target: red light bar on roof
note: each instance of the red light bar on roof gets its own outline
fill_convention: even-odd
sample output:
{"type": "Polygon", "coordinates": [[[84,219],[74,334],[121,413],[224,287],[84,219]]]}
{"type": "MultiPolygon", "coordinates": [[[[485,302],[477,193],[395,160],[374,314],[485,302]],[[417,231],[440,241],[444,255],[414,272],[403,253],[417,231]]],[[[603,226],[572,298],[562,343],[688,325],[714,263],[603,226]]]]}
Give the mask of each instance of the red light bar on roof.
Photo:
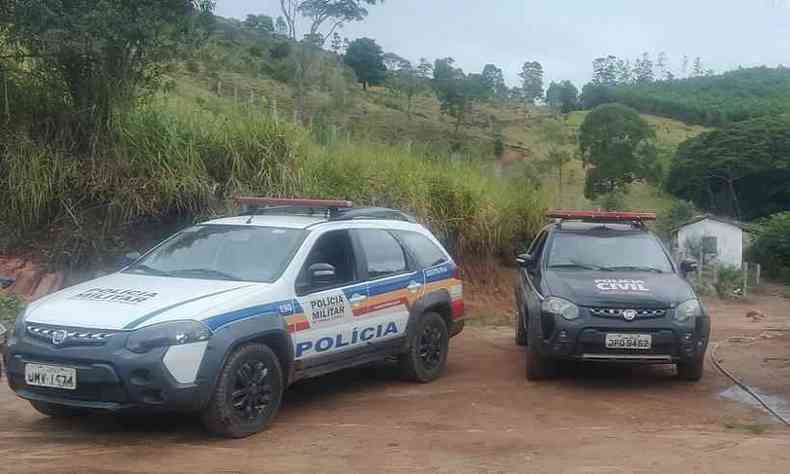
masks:
{"type": "Polygon", "coordinates": [[[551,210],[546,212],[546,217],[552,218],[569,219],[607,221],[655,221],[657,217],[655,211],[635,211],[631,212],[617,211],[585,210],[551,210]]]}
{"type": "Polygon", "coordinates": [[[279,198],[259,197],[239,197],[234,198],[236,202],[243,206],[260,208],[271,207],[298,207],[303,208],[326,209],[353,208],[353,204],[351,201],[339,200],[300,199],[279,198]]]}

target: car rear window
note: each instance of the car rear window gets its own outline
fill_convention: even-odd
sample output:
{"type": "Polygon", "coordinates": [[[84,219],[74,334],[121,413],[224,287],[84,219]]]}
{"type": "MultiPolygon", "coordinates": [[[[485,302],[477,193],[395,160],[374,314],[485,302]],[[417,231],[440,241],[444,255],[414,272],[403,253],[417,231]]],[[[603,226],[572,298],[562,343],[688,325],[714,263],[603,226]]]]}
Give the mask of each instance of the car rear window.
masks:
{"type": "Polygon", "coordinates": [[[399,232],[397,235],[409,249],[416,259],[419,266],[423,268],[435,266],[447,262],[447,255],[435,243],[425,236],[415,232],[399,232]]]}

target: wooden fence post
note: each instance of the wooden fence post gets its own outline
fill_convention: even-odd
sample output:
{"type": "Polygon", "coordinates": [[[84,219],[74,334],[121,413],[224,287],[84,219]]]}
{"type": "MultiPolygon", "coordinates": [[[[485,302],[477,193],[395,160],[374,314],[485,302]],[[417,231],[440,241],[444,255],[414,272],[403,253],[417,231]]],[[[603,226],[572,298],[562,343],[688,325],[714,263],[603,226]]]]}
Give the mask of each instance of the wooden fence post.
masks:
{"type": "Polygon", "coordinates": [[[748,281],[749,263],[744,261],[743,266],[743,296],[746,297],[748,292],[748,281]]]}
{"type": "Polygon", "coordinates": [[[759,286],[761,281],[761,264],[757,263],[755,269],[755,286],[759,286]]]}

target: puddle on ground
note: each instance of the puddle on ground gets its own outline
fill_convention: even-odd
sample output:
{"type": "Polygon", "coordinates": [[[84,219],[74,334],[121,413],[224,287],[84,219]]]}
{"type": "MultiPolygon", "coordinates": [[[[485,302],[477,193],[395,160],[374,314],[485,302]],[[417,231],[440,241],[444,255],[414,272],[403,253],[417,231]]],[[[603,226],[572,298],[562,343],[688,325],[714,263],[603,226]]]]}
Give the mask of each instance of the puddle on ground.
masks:
{"type": "MultiPolygon", "coordinates": [[[[763,406],[753,397],[747,392],[737,385],[734,385],[719,393],[719,397],[742,403],[760,410],[765,410],[763,406]]],[[[777,396],[768,395],[752,387],[752,390],[760,396],[765,402],[770,407],[786,419],[790,419],[790,402],[781,397],[777,396]]]]}

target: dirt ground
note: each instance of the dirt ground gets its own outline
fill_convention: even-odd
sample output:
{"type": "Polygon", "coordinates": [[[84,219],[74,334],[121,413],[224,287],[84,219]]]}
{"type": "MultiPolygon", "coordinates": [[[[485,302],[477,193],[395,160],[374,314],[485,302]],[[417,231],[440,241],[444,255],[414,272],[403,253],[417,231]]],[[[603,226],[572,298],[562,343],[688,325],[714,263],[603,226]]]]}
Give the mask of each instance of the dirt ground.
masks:
{"type": "MultiPolygon", "coordinates": [[[[434,384],[418,385],[400,381],[393,366],[348,371],[299,384],[288,391],[280,416],[268,432],[243,440],[230,441],[208,437],[194,419],[181,416],[155,416],[133,419],[100,416],[67,422],[46,419],[12,394],[4,382],[0,386],[0,472],[155,473],[396,472],[653,473],[790,473],[790,430],[750,404],[721,395],[733,386],[708,363],[703,381],[694,385],[676,380],[672,368],[617,368],[601,366],[581,367],[557,380],[532,384],[524,379],[524,350],[514,345],[512,329],[473,325],[452,342],[447,374],[434,384]]],[[[748,303],[709,301],[714,320],[714,342],[742,335],[721,345],[718,355],[724,364],[763,392],[790,401],[790,335],[777,329],[790,329],[790,299],[777,293],[755,297],[748,303]],[[766,316],[755,322],[744,314],[756,308],[766,316]]]]}

